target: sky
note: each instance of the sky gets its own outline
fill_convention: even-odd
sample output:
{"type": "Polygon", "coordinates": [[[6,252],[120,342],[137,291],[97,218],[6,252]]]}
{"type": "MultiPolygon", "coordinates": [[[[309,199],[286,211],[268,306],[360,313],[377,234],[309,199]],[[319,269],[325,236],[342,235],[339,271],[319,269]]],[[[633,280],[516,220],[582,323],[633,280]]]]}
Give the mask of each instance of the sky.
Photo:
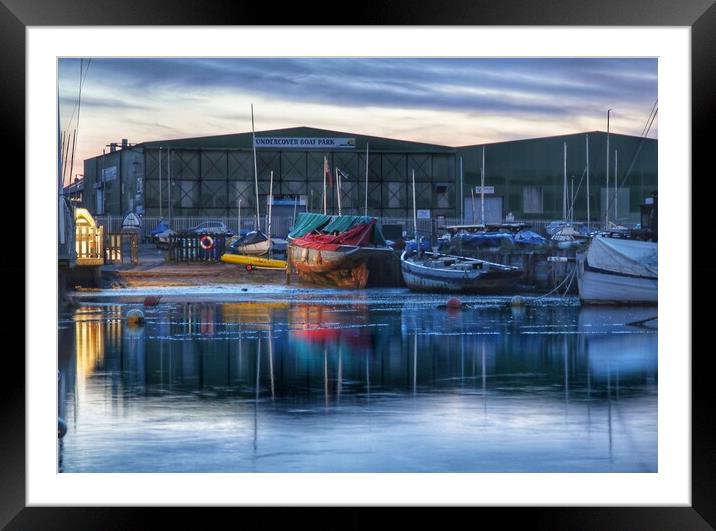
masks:
{"type": "MultiPolygon", "coordinates": [[[[607,109],[611,109],[610,132],[641,136],[657,97],[657,60],[652,58],[521,58],[85,58],[59,59],[60,130],[71,138],[76,134],[74,169],[66,175],[83,174],[83,160],[101,154],[104,146],[127,137],[130,143],[167,139],[251,132],[251,107],[253,103],[256,131],[304,126],[451,146],[467,145],[606,129],[607,109]]],[[[658,138],[658,118],[647,136],[658,138]]]]}

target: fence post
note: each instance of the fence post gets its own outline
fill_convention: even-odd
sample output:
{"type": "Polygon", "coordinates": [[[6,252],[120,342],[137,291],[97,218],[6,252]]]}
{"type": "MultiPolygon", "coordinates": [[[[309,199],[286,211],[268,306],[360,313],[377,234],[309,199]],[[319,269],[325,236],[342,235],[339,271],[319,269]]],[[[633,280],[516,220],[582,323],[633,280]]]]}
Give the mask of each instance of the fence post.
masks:
{"type": "Polygon", "coordinates": [[[131,248],[130,252],[131,262],[133,265],[137,265],[139,262],[138,252],[139,242],[139,233],[131,234],[130,244],[131,248]]]}

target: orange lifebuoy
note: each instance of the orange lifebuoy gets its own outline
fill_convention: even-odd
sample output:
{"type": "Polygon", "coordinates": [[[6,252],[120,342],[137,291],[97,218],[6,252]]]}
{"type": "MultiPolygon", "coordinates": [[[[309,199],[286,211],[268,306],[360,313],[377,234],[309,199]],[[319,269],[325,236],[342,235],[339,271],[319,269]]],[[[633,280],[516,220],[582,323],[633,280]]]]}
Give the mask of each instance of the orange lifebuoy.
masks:
{"type": "Polygon", "coordinates": [[[213,248],[214,246],[214,241],[212,237],[208,235],[205,235],[200,238],[200,246],[205,250],[209,250],[213,248]]]}

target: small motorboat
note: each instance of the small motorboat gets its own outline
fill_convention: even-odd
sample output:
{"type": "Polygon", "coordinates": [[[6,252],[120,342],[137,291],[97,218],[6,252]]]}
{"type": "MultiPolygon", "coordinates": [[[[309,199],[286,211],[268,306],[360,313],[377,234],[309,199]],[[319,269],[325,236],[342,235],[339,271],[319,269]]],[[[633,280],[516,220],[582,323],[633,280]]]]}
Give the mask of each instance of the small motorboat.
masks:
{"type": "Polygon", "coordinates": [[[232,254],[243,255],[262,256],[268,254],[270,243],[269,239],[263,232],[254,230],[232,241],[228,247],[228,253],[232,254]]]}

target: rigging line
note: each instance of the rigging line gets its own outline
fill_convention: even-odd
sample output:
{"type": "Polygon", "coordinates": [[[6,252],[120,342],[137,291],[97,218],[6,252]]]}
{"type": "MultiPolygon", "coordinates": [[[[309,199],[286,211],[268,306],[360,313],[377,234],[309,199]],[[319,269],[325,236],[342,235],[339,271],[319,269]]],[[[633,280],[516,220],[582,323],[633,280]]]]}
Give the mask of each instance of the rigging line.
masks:
{"type": "Polygon", "coordinates": [[[623,186],[630,174],[631,170],[632,170],[637,157],[643,146],[645,140],[653,124],[653,122],[657,115],[658,107],[650,120],[645,136],[642,137],[642,138],[635,154],[626,173],[623,178],[619,187],[623,186]]]}
{"type": "Polygon", "coordinates": [[[645,136],[645,131],[647,127],[647,124],[651,118],[654,113],[658,103],[658,97],[655,101],[654,105],[653,105],[643,129],[640,136],[645,136]]]}
{"type": "Polygon", "coordinates": [[[555,288],[548,292],[527,302],[537,301],[542,299],[559,290],[566,282],[571,276],[576,274],[576,267],[574,267],[572,271],[565,276],[565,277],[555,288]]]}
{"type": "MultiPolygon", "coordinates": [[[[617,190],[623,187],[632,170],[638,156],[643,146],[644,142],[647,138],[654,121],[658,113],[658,107],[655,107],[647,122],[645,134],[643,134],[637,149],[632,158],[628,169],[621,182],[617,187],[617,190]]],[[[610,196],[612,200],[616,201],[617,193],[615,192],[610,196]]],[[[615,181],[617,177],[615,174],[615,181]]]]}
{"type": "Polygon", "coordinates": [[[81,102],[82,90],[87,73],[89,69],[89,60],[87,66],[85,70],[84,77],[82,77],[82,68],[80,71],[80,82],[78,91],[77,110],[77,121],[75,129],[75,139],[73,139],[72,151],[72,155],[71,159],[69,179],[69,184],[72,184],[72,175],[74,167],[74,159],[76,151],[76,145],[75,141],[77,133],[79,129],[80,120],[81,102]]]}
{"type": "Polygon", "coordinates": [[[583,180],[586,174],[586,165],[583,171],[583,173],[578,184],[577,190],[574,193],[574,197],[571,203],[570,204],[570,209],[573,213],[574,205],[576,202],[576,198],[578,195],[583,180]]]}
{"type": "Polygon", "coordinates": [[[568,293],[570,289],[574,279],[576,275],[577,268],[575,267],[571,272],[569,276],[570,276],[570,280],[564,292],[563,297],[567,296],[568,293]]]}
{"type": "MultiPolygon", "coordinates": [[[[86,66],[84,69],[84,76],[83,73],[83,67],[82,62],[85,60],[81,59],[80,72],[80,93],[84,82],[87,75],[91,61],[91,58],[89,58],[86,66]]],[[[74,119],[75,113],[78,109],[79,102],[75,102],[72,113],[68,122],[68,131],[73,119],[74,119]]]]}

